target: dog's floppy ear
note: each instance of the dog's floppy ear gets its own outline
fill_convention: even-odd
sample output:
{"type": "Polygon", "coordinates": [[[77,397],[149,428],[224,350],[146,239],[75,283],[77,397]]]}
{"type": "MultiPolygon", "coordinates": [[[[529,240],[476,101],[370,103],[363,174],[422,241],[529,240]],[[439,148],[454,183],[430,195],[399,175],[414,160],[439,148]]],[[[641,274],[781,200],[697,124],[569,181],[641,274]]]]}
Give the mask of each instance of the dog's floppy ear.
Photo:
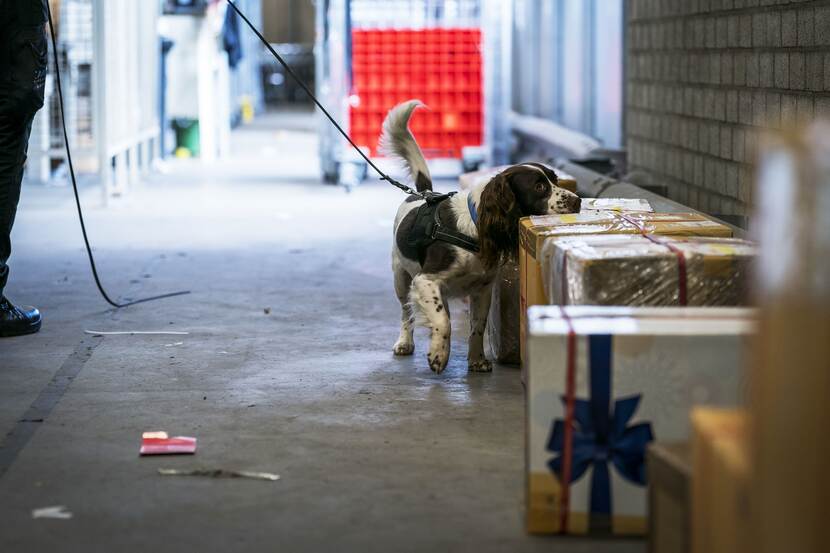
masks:
{"type": "Polygon", "coordinates": [[[481,196],[479,207],[479,216],[477,225],[480,244],[480,258],[485,268],[492,269],[496,267],[506,258],[510,258],[516,255],[518,247],[518,222],[522,212],[519,207],[509,181],[509,176],[506,171],[497,175],[485,186],[481,196]]]}

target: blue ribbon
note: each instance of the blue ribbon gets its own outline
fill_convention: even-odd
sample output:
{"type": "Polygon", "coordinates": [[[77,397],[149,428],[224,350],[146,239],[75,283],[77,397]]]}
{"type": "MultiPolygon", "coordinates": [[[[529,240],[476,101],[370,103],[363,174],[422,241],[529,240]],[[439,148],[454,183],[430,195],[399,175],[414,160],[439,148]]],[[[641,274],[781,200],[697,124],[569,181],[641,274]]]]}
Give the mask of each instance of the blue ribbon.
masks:
{"type": "MultiPolygon", "coordinates": [[[[608,335],[589,336],[590,400],[576,399],[575,404],[570,483],[579,480],[589,467],[593,467],[590,502],[590,513],[611,515],[611,489],[609,467],[609,461],[626,480],[641,486],[646,485],[645,456],[646,445],[653,440],[651,424],[646,422],[627,426],[637,409],[642,396],[638,395],[615,401],[611,412],[612,336],[608,335]]],[[[548,466],[561,479],[564,450],[565,421],[560,419],[554,422],[547,449],[559,455],[549,461],[548,466]]]]}

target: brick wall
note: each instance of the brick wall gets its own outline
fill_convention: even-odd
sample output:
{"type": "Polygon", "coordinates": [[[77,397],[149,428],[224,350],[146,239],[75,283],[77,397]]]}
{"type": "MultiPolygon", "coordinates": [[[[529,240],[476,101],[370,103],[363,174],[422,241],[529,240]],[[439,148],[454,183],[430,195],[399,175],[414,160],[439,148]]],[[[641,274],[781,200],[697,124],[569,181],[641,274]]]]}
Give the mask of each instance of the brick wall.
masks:
{"type": "Polygon", "coordinates": [[[752,165],[760,135],[767,128],[777,128],[819,117],[830,118],[830,0],[628,0],[626,131],[632,180],[642,184],[666,184],[671,198],[711,214],[746,215],[752,203],[752,165]]]}

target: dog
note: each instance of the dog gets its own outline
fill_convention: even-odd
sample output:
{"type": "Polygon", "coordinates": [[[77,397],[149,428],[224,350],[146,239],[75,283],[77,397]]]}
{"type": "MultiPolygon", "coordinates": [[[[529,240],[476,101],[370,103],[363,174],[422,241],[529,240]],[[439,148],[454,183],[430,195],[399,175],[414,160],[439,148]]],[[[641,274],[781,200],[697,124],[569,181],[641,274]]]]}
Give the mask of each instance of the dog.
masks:
{"type": "MultiPolygon", "coordinates": [[[[519,219],[524,216],[579,212],[580,200],[577,195],[557,186],[557,175],[549,168],[536,162],[512,166],[477,188],[456,194],[436,204],[425,223],[431,223],[433,219],[452,234],[466,236],[479,243],[476,251],[446,241],[412,240],[413,235],[424,220],[417,215],[431,206],[417,195],[409,196],[398,209],[394,224],[394,242],[392,258],[395,291],[401,305],[401,332],[393,348],[394,356],[406,356],[414,353],[413,326],[417,320],[431,330],[428,362],[432,371],[441,374],[449,362],[451,329],[448,298],[470,296],[471,332],[469,338],[468,369],[473,372],[490,372],[493,364],[485,357],[483,341],[491,300],[491,291],[499,266],[517,255],[519,243],[519,219]]],[[[385,155],[402,162],[419,192],[432,191],[432,181],[425,158],[409,128],[409,121],[415,109],[424,105],[420,101],[412,100],[398,105],[389,112],[383,124],[380,145],[385,155]]]]}

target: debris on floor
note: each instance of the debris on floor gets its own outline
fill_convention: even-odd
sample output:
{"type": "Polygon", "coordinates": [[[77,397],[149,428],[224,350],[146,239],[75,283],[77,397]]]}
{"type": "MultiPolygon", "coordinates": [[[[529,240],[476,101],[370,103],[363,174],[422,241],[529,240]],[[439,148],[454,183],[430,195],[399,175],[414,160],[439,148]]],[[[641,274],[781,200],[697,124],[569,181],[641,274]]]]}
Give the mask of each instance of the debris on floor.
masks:
{"type": "Polygon", "coordinates": [[[280,475],[266,472],[242,471],[237,471],[221,469],[171,469],[159,468],[158,473],[164,476],[193,476],[215,478],[244,478],[271,481],[276,481],[280,479],[280,475]]]}
{"type": "Polygon", "coordinates": [[[180,341],[180,342],[165,344],[165,347],[177,347],[182,345],[185,343],[180,341]]]}
{"type": "Polygon", "coordinates": [[[271,308],[269,307],[267,307],[263,309],[265,315],[270,315],[271,313],[271,308]]]}
{"type": "Polygon", "coordinates": [[[32,510],[32,519],[58,519],[67,520],[73,518],[73,514],[68,510],[66,506],[51,506],[47,507],[32,510]]]}
{"type": "Polygon", "coordinates": [[[177,436],[170,438],[166,432],[144,432],[142,435],[142,441],[140,449],[140,455],[159,455],[182,454],[195,454],[196,449],[197,439],[192,437],[177,436]]]}
{"type": "Polygon", "coordinates": [[[120,336],[125,335],[129,336],[136,335],[189,335],[189,332],[179,331],[104,331],[84,330],[85,335],[86,334],[97,336],[120,336]]]}

